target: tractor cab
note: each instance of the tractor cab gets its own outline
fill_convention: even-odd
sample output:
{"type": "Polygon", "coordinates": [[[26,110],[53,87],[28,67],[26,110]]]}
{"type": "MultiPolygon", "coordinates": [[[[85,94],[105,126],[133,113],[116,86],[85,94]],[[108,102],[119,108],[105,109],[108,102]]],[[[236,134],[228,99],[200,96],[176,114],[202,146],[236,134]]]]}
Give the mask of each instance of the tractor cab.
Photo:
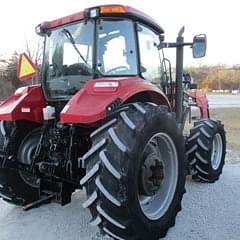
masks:
{"type": "MultiPolygon", "coordinates": [[[[183,55],[181,53],[184,46],[189,45],[193,50],[193,56],[197,58],[205,55],[206,47],[206,37],[203,35],[195,36],[193,42],[187,43],[183,42],[169,43],[164,43],[164,30],[149,16],[133,8],[120,5],[106,5],[86,9],[82,12],[66,17],[49,22],[44,22],[36,27],[36,32],[45,37],[45,46],[42,84],[45,97],[48,102],[58,101],[67,101],[84,87],[89,80],[104,79],[108,81],[115,80],[119,81],[123,79],[130,83],[133,77],[137,77],[152,83],[158,87],[154,91],[161,91],[163,100],[159,100],[158,103],[169,101],[169,107],[181,110],[182,99],[175,100],[175,98],[182,95],[181,80],[177,81],[179,83],[176,92],[171,73],[171,63],[164,56],[163,48],[173,47],[177,48],[178,58],[176,78],[182,78],[183,55]]],[[[150,96],[149,99],[151,102],[154,96],[150,96]]],[[[106,86],[105,82],[101,86],[106,86]]]]}
{"type": "Polygon", "coordinates": [[[149,17],[130,7],[118,6],[114,5],[112,6],[104,6],[87,9],[82,13],[74,15],[70,17],[38,25],[36,29],[37,33],[45,36],[45,44],[43,78],[44,89],[47,99],[52,100],[68,99],[74,94],[81,89],[88,80],[93,79],[119,77],[130,77],[139,76],[144,79],[151,81],[159,85],[160,89],[162,84],[161,79],[165,70],[162,63],[163,55],[159,48],[161,44],[163,29],[159,26],[149,17]]]}
{"type": "Polygon", "coordinates": [[[78,91],[88,80],[101,77],[122,76],[135,76],[138,74],[137,63],[137,48],[135,42],[131,40],[135,38],[134,25],[130,20],[124,19],[102,19],[97,22],[91,19],[84,21],[58,28],[50,31],[46,38],[45,67],[44,71],[45,75],[44,80],[45,88],[48,98],[68,98],[78,91]],[[94,30],[96,27],[96,36],[94,36],[94,30]]]}

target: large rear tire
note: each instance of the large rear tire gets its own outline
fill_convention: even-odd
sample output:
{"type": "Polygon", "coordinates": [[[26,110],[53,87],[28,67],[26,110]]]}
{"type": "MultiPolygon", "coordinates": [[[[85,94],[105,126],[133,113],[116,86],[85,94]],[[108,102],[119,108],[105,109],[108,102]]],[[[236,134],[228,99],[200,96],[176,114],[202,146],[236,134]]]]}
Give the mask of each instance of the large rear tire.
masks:
{"type": "MultiPolygon", "coordinates": [[[[27,183],[26,179],[32,177],[31,175],[16,169],[0,168],[0,196],[3,200],[13,204],[23,206],[39,199],[39,186],[35,185],[35,186],[27,183]]],[[[20,144],[24,136],[28,131],[30,129],[26,128],[22,129],[17,127],[15,131],[15,138],[11,141],[15,142],[9,142],[12,146],[12,157],[17,160],[18,154],[20,144]]],[[[4,146],[5,137],[9,134],[12,127],[13,127],[13,123],[11,122],[0,121],[1,128],[0,135],[0,151],[4,154],[3,144],[4,146]]]]}
{"type": "Polygon", "coordinates": [[[84,202],[83,207],[89,208],[92,215],[91,225],[99,227],[103,233],[108,235],[116,239],[158,239],[165,236],[169,228],[175,224],[175,219],[177,214],[181,209],[181,202],[185,189],[185,175],[186,171],[185,158],[184,140],[180,131],[177,126],[174,116],[168,112],[166,106],[156,106],[152,104],[135,103],[130,105],[113,119],[95,131],[91,136],[93,142],[92,147],[83,157],[83,162],[86,166],[87,172],[85,176],[80,183],[86,187],[88,199],[84,202]]]}
{"type": "Polygon", "coordinates": [[[192,178],[197,181],[205,182],[209,183],[213,183],[218,180],[222,173],[223,167],[225,163],[226,145],[226,138],[223,124],[219,121],[217,121],[210,119],[203,119],[194,123],[194,127],[190,131],[190,135],[187,140],[187,150],[188,160],[192,174],[192,178]]]}

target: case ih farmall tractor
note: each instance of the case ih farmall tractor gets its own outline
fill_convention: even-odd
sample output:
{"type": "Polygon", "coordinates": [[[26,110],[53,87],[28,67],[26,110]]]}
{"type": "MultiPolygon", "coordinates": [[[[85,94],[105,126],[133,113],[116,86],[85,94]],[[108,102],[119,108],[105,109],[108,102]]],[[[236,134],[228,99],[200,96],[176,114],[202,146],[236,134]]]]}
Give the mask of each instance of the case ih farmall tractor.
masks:
{"type": "Polygon", "coordinates": [[[5,201],[22,206],[27,209],[52,201],[65,205],[71,201],[71,196],[74,191],[85,186],[87,198],[82,207],[89,208],[92,216],[91,225],[100,227],[101,231],[115,239],[157,239],[165,236],[169,228],[174,225],[176,216],[181,209],[181,203],[185,188],[185,180],[187,172],[195,179],[202,182],[212,183],[219,179],[224,164],[226,143],[223,125],[218,121],[210,119],[207,100],[196,91],[189,91],[190,82],[187,77],[183,78],[183,46],[191,46],[195,58],[204,57],[206,48],[206,35],[196,35],[192,42],[184,42],[183,29],[179,32],[176,43],[168,43],[164,41],[164,31],[152,18],[133,8],[120,5],[108,5],[86,9],[82,12],[38,25],[35,31],[45,39],[44,55],[41,78],[43,84],[22,87],[0,105],[1,132],[0,187],[0,194],[5,201]],[[188,136],[184,136],[183,130],[187,114],[190,110],[192,103],[200,108],[201,119],[195,122],[188,136]],[[163,48],[176,48],[176,81],[172,80],[170,62],[164,57],[163,48]]]}

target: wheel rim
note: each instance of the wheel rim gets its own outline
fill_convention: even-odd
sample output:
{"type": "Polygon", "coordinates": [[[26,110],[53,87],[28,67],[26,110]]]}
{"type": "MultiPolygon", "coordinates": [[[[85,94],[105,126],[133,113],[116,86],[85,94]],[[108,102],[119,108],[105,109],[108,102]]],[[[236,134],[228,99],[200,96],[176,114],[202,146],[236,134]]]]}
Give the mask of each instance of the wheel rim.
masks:
{"type": "MultiPolygon", "coordinates": [[[[151,196],[142,193],[140,190],[138,196],[140,206],[142,211],[147,218],[151,220],[156,220],[160,218],[165,214],[173,200],[177,185],[178,173],[178,158],[176,148],[174,143],[172,139],[167,134],[163,133],[158,133],[151,138],[148,142],[144,150],[143,154],[148,151],[147,149],[151,148],[156,153],[155,158],[157,157],[157,159],[162,165],[161,169],[162,173],[161,177],[162,177],[160,186],[156,193],[151,196]]],[[[144,168],[146,168],[145,163],[145,158],[143,162],[144,168]]],[[[143,176],[143,170],[140,175],[143,176]]],[[[152,169],[152,166],[149,167],[152,169]]]]}
{"type": "Polygon", "coordinates": [[[219,168],[221,162],[222,156],[222,151],[223,147],[222,138],[220,134],[218,132],[214,137],[212,147],[211,161],[212,167],[215,171],[216,170],[219,168]]]}

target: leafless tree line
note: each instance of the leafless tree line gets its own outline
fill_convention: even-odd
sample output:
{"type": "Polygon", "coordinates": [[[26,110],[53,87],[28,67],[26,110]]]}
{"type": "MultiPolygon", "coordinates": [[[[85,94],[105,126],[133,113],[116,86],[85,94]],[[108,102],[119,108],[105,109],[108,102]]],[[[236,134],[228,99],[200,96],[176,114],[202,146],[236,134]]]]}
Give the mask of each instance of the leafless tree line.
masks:
{"type": "MultiPolygon", "coordinates": [[[[20,81],[17,77],[17,68],[19,56],[20,53],[19,53],[15,51],[9,58],[0,59],[0,100],[4,99],[5,98],[11,94],[18,88],[22,86],[27,85],[31,83],[37,83],[38,76],[34,77],[34,78],[24,82],[20,81]]],[[[34,45],[34,47],[31,46],[28,40],[26,40],[25,49],[26,54],[29,56],[37,67],[39,72],[40,72],[40,68],[42,60],[43,46],[43,44],[42,39],[38,38],[40,39],[34,45]]]]}
{"type": "Polygon", "coordinates": [[[205,66],[191,67],[187,68],[187,71],[191,73],[192,77],[196,83],[198,83],[199,87],[208,91],[215,90],[240,90],[240,65],[234,65],[230,66],[224,65],[219,65],[211,66],[203,65],[205,66]]]}

